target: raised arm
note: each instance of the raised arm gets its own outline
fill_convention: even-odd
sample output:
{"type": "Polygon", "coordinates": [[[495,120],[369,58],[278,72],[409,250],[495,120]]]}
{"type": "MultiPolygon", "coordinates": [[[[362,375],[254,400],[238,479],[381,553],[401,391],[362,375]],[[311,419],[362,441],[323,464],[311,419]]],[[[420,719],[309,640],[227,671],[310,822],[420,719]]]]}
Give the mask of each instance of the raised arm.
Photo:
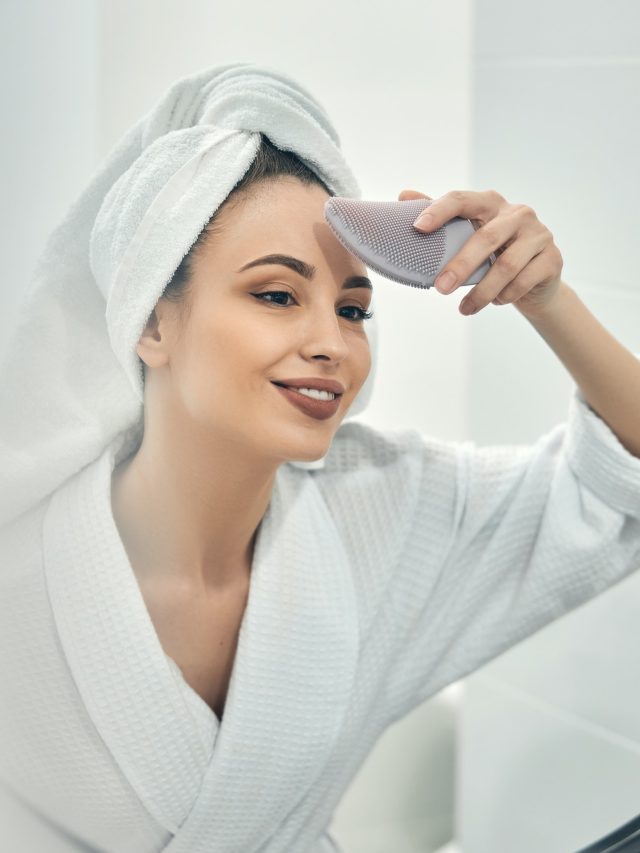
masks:
{"type": "Polygon", "coordinates": [[[549,345],[572,376],[589,406],[610,428],[627,451],[640,459],[640,361],[612,335],[603,326],[565,282],[561,282],[558,291],[549,305],[538,309],[523,307],[516,302],[515,306],[528,320],[549,345]]]}
{"type": "MultiPolygon", "coordinates": [[[[493,189],[484,192],[451,191],[429,205],[427,222],[420,216],[413,225],[420,231],[434,231],[457,215],[474,220],[477,231],[444,268],[436,281],[436,287],[441,293],[452,294],[493,252],[498,257],[491,269],[460,303],[460,312],[465,315],[475,315],[490,303],[497,305],[513,304],[547,342],[574,379],[588,404],[614,432],[625,449],[640,458],[640,365],[635,357],[601,325],[568,284],[559,279],[564,261],[549,229],[540,222],[532,208],[522,204],[512,204],[493,189]]],[[[428,196],[412,190],[404,190],[399,196],[401,200],[428,196]]]]}

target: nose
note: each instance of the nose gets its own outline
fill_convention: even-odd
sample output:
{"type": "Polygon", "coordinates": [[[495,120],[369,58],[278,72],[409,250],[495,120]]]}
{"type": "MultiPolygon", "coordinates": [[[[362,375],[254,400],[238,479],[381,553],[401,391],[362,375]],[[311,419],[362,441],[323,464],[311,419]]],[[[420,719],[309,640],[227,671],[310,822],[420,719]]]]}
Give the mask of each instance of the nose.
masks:
{"type": "Polygon", "coordinates": [[[302,352],[305,358],[322,358],[338,362],[342,361],[349,354],[349,347],[345,337],[344,323],[353,322],[339,316],[334,305],[318,308],[308,312],[303,333],[302,352]]]}

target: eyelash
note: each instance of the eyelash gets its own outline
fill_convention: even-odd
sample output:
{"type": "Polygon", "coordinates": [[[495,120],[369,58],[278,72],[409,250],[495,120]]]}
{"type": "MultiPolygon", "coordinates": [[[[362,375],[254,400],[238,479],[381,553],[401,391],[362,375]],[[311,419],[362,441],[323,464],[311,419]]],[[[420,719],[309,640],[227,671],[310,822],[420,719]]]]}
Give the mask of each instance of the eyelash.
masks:
{"type": "MultiPolygon", "coordinates": [[[[370,319],[373,317],[374,312],[372,311],[368,312],[356,305],[344,306],[346,308],[354,308],[361,314],[356,318],[346,318],[351,320],[351,322],[358,322],[370,319]]],[[[283,294],[292,298],[293,298],[293,295],[287,291],[279,290],[275,290],[273,291],[267,291],[260,293],[255,293],[251,294],[258,299],[266,302],[270,304],[279,305],[271,300],[262,300],[262,297],[275,294],[283,294]]],[[[279,307],[291,307],[286,305],[282,305],[279,307]]]]}

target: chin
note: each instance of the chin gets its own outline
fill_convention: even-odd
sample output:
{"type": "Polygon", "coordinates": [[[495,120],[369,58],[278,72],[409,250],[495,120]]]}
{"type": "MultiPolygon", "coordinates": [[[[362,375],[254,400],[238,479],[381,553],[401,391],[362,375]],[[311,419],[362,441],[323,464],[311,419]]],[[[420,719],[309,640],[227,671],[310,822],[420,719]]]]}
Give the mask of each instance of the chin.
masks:
{"type": "Polygon", "coordinates": [[[286,461],[299,462],[314,462],[319,460],[326,455],[329,450],[331,445],[331,441],[322,443],[322,446],[315,444],[311,447],[308,442],[305,446],[296,448],[293,443],[290,445],[286,454],[286,461]]]}
{"type": "Polygon", "coordinates": [[[289,462],[290,461],[311,462],[316,461],[325,456],[329,449],[331,442],[321,448],[311,452],[309,448],[297,452],[291,447],[288,457],[289,462]]]}

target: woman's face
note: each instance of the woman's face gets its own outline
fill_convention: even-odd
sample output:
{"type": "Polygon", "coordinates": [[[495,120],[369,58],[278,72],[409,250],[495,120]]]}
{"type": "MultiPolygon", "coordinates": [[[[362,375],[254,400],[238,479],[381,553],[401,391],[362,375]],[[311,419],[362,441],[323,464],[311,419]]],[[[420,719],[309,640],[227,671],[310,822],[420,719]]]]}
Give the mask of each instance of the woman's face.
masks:
{"type": "MultiPolygon", "coordinates": [[[[329,196],[319,185],[305,185],[292,177],[263,182],[233,204],[221,208],[216,219],[222,231],[209,235],[193,266],[189,311],[176,335],[178,306],[162,298],[156,308],[162,334],[157,345],[167,358],[152,362],[163,367],[164,398],[168,393],[173,413],[188,420],[197,429],[254,455],[285,461],[311,461],[325,454],[339,425],[371,369],[371,356],[363,313],[369,309],[372,293],[366,286],[366,268],[343,247],[324,219],[324,204],[329,196]],[[344,386],[336,412],[323,420],[310,416],[291,403],[275,383],[300,378],[332,379],[344,386]],[[262,263],[241,269],[262,256],[287,255],[316,269],[311,279],[281,263],[262,263]],[[343,285],[351,276],[365,279],[346,289],[343,285]]],[[[149,364],[144,343],[138,344],[138,354],[149,364]]]]}

